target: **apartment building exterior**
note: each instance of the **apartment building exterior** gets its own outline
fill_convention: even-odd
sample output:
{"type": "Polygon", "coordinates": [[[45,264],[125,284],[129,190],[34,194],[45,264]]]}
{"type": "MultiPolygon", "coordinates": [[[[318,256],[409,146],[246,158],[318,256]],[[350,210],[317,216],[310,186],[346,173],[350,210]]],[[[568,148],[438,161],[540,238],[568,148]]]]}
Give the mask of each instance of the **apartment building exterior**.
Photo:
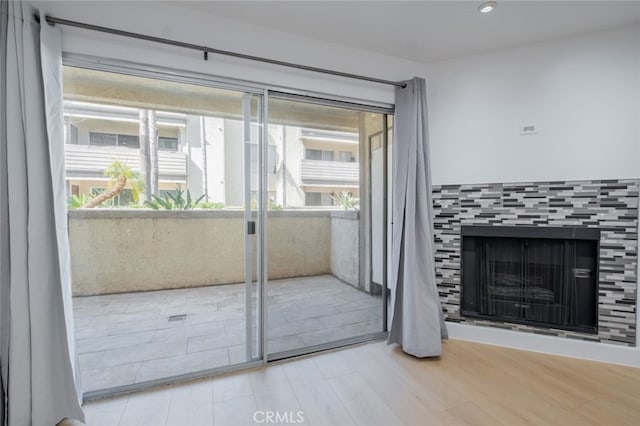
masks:
{"type": "MultiPolygon", "coordinates": [[[[244,201],[243,184],[243,122],[237,119],[156,111],[159,184],[159,193],[178,189],[189,190],[194,198],[204,194],[207,201],[221,203],[228,208],[241,207],[244,201]]],[[[335,204],[334,195],[346,191],[357,199],[359,195],[359,138],[357,133],[299,127],[282,124],[269,125],[267,184],[270,202],[283,208],[328,207],[335,204]]],[[[66,133],[65,156],[69,195],[94,194],[108,187],[108,178],[104,176],[104,170],[117,159],[135,171],[140,171],[139,110],[135,108],[85,102],[67,101],[65,105],[65,127],[66,133]]],[[[125,206],[132,202],[130,191],[125,190],[116,201],[116,205],[125,206]]],[[[250,163],[252,182],[256,182],[257,166],[254,160],[250,163]]],[[[251,149],[252,159],[257,157],[257,145],[251,149]]],[[[252,133],[258,128],[252,125],[252,133]]]]}

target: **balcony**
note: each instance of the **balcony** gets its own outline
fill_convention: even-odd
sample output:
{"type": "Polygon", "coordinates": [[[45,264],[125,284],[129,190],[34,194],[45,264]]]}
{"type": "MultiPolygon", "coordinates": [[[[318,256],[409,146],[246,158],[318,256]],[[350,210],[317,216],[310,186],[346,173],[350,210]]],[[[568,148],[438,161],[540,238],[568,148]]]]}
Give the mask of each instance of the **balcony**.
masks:
{"type": "MultiPolygon", "coordinates": [[[[68,179],[97,178],[102,177],[104,170],[116,160],[121,162],[135,171],[140,171],[140,154],[138,149],[81,145],[74,145],[66,144],[65,149],[65,162],[68,179]]],[[[186,182],[187,170],[187,158],[185,153],[169,151],[159,151],[158,156],[159,178],[164,181],[179,182],[186,182]]]]}
{"type": "Polygon", "coordinates": [[[335,186],[358,187],[359,183],[359,163],[355,162],[323,161],[302,159],[300,166],[300,173],[301,185],[310,186],[318,185],[321,186],[335,186]]]}
{"type": "MultiPolygon", "coordinates": [[[[95,391],[229,366],[247,361],[246,311],[243,238],[245,227],[243,212],[231,210],[153,211],[142,209],[86,209],[69,211],[69,229],[76,347],[84,391],[95,391]]],[[[325,344],[382,330],[382,297],[359,281],[359,212],[285,210],[269,213],[267,256],[268,292],[268,349],[272,353],[325,344]]]]}

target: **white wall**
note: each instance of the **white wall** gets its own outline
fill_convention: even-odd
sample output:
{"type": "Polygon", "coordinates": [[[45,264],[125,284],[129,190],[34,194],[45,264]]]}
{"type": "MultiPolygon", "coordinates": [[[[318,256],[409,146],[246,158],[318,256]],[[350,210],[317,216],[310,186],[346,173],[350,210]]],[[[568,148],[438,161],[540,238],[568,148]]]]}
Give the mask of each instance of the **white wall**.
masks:
{"type": "MultiPolygon", "coordinates": [[[[124,2],[102,1],[32,1],[32,5],[57,17],[183,41],[211,47],[314,66],[367,75],[392,80],[408,79],[424,70],[424,65],[417,63],[305,38],[212,15],[194,12],[159,2],[140,1],[124,2]]],[[[201,53],[194,51],[66,27],[62,27],[64,51],[173,67],[210,74],[266,83],[380,102],[393,103],[393,87],[384,85],[324,75],[215,55],[209,55],[209,61],[205,62],[201,53]]]]}
{"type": "MultiPolygon", "coordinates": [[[[224,179],[225,189],[225,195],[224,204],[228,207],[241,207],[245,205],[244,200],[243,184],[244,180],[243,142],[244,140],[243,124],[240,120],[224,119],[224,135],[225,175],[224,179]]],[[[252,134],[251,141],[256,141],[252,134]]]]}
{"type": "Polygon", "coordinates": [[[188,151],[187,162],[187,177],[188,189],[193,196],[198,197],[204,193],[204,153],[203,140],[201,128],[200,116],[191,115],[187,117],[186,133],[187,137],[184,142],[188,151]]]}
{"type": "Polygon", "coordinates": [[[427,65],[429,114],[433,176],[434,184],[509,182],[640,177],[640,26],[625,28],[514,48],[427,65]],[[539,129],[539,134],[520,136],[520,126],[534,123],[539,129]]]}
{"type": "Polygon", "coordinates": [[[286,199],[283,205],[288,206],[305,206],[305,193],[299,185],[301,178],[300,163],[300,159],[304,158],[304,145],[301,139],[301,129],[297,127],[285,126],[283,135],[286,145],[285,159],[286,163],[282,169],[287,173],[284,177],[286,184],[286,199]]]}
{"type": "MultiPolygon", "coordinates": [[[[640,178],[640,25],[496,51],[426,65],[431,143],[432,176],[434,184],[460,184],[618,178],[640,178]],[[520,136],[520,126],[534,124],[540,131],[534,135],[520,136]]],[[[473,326],[448,323],[451,337],[562,355],[639,366],[640,338],[634,348],[630,348],[473,326]]],[[[640,330],[640,314],[637,319],[640,330]]]]}
{"type": "Polygon", "coordinates": [[[225,173],[226,167],[225,160],[224,119],[212,117],[205,117],[205,129],[207,149],[207,173],[209,177],[208,184],[209,201],[225,203],[225,173]]]}

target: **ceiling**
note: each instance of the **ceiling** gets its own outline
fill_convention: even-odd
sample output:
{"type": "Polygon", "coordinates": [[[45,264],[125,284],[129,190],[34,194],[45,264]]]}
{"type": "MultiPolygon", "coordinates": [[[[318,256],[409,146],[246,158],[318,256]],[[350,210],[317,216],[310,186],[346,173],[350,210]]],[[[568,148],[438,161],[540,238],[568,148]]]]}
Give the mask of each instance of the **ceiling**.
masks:
{"type": "Polygon", "coordinates": [[[180,7],[217,15],[311,38],[420,62],[429,62],[525,44],[628,25],[640,22],[640,1],[498,1],[498,6],[491,14],[483,15],[476,10],[482,1],[450,1],[188,1],[174,2],[180,7]]]}

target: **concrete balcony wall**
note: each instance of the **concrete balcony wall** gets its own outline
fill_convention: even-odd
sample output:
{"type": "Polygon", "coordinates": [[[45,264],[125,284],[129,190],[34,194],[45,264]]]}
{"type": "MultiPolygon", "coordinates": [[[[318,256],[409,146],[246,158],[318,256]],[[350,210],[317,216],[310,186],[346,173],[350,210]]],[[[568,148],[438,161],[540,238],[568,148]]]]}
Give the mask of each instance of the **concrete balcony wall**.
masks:
{"type": "Polygon", "coordinates": [[[359,211],[337,212],[333,211],[331,214],[331,272],[335,277],[352,285],[358,287],[359,281],[359,211]]]}
{"type": "MultiPolygon", "coordinates": [[[[193,287],[244,282],[244,220],[242,211],[219,210],[213,211],[185,211],[115,210],[97,209],[93,210],[75,210],[69,212],[69,226],[74,297],[79,296],[193,287]]],[[[268,225],[268,269],[269,279],[316,275],[329,273],[353,285],[358,286],[358,225],[358,212],[306,211],[269,212],[268,225]]]]}

